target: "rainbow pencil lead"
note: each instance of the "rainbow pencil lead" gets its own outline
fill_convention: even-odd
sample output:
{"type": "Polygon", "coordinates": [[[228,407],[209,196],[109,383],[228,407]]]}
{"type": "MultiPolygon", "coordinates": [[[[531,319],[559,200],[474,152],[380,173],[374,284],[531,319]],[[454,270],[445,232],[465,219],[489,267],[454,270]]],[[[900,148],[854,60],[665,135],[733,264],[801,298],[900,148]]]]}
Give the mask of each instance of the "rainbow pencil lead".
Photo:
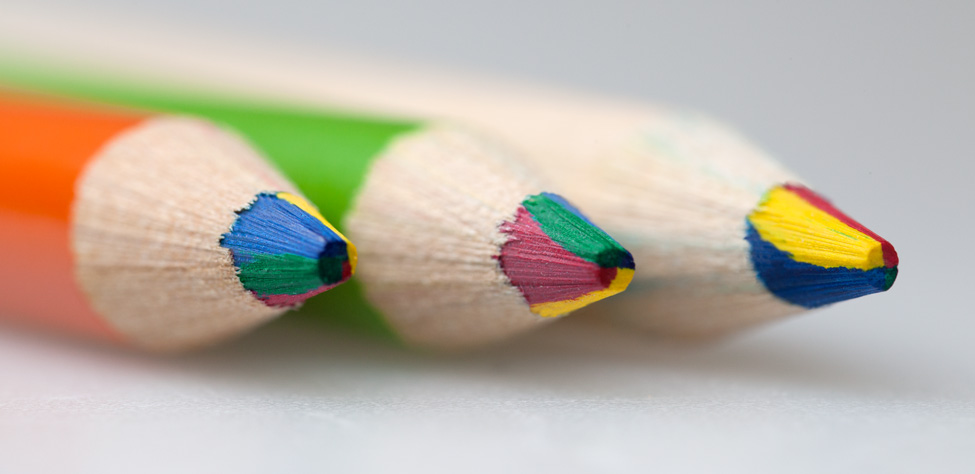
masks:
{"type": "Polygon", "coordinates": [[[897,274],[898,256],[891,244],[840,211],[819,195],[802,185],[787,184],[771,188],[748,216],[746,239],[751,247],[751,259],[758,277],[771,293],[788,303],[806,308],[813,308],[887,290],[892,286],[897,274]]]}
{"type": "Polygon", "coordinates": [[[238,276],[245,288],[270,307],[292,307],[313,296],[328,290],[347,280],[354,272],[356,264],[356,247],[332,226],[315,207],[299,196],[285,192],[259,194],[250,207],[238,212],[239,216],[230,231],[222,236],[221,245],[231,250],[238,276]]]}
{"type": "Polygon", "coordinates": [[[625,290],[633,277],[635,265],[630,253],[560,196],[552,193],[543,193],[527,197],[518,208],[513,221],[502,224],[501,230],[511,237],[502,247],[499,259],[502,270],[511,282],[523,294],[533,313],[548,317],[559,316],[625,290]]]}

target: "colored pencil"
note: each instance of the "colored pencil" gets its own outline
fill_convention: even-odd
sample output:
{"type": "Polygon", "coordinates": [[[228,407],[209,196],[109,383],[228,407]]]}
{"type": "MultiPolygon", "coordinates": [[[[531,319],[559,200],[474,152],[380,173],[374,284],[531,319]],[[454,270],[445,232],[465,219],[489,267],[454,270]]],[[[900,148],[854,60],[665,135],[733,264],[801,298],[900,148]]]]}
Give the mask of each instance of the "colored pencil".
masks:
{"type": "Polygon", "coordinates": [[[378,328],[411,345],[439,349],[467,348],[500,340],[624,290],[635,273],[631,254],[561,197],[549,190],[504,149],[461,129],[436,123],[381,120],[332,112],[257,103],[206,93],[188,94],[147,87],[127,87],[120,83],[75,80],[57,73],[22,82],[37,89],[170,113],[186,113],[215,120],[242,133],[283,170],[326,215],[344,217],[343,227],[361,252],[358,280],[370,305],[365,305],[354,284],[309,302],[305,312],[328,313],[338,307],[358,324],[378,328]]]}
{"type": "Polygon", "coordinates": [[[702,114],[536,86],[353,59],[306,54],[291,49],[281,54],[261,54],[261,48],[247,48],[243,39],[218,43],[185,36],[177,39],[223,61],[202,61],[203,55],[168,54],[159,34],[148,47],[114,48],[112,42],[89,41],[85,47],[51,41],[46,51],[57,57],[57,48],[85,51],[87,59],[105,65],[138,64],[141,72],[202,85],[218,85],[247,93],[332,107],[339,106],[390,116],[435,117],[461,121],[510,143],[582,209],[631,250],[641,269],[628,292],[586,312],[610,315],[660,334],[701,337],[721,335],[790,314],[889,289],[897,274],[898,258],[892,246],[804,185],[800,179],[729,127],[702,114]]]}
{"type": "Polygon", "coordinates": [[[331,226],[296,190],[239,137],[197,119],[148,115],[51,100],[0,90],[0,287],[0,312],[4,317],[70,331],[154,351],[173,352],[207,345],[247,330],[350,278],[356,264],[355,247],[331,226]]]}

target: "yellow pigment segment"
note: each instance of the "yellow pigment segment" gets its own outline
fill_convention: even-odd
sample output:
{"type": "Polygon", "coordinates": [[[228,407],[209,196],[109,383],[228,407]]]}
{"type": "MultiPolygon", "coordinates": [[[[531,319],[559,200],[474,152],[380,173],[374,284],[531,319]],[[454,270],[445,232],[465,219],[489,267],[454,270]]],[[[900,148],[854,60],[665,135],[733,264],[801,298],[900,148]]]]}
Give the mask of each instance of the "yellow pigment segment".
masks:
{"type": "Polygon", "coordinates": [[[316,207],[300,196],[295,195],[287,192],[279,192],[276,196],[298,207],[302,210],[318,219],[326,226],[346,242],[346,248],[351,272],[354,273],[357,265],[357,250],[354,244],[340,232],[320,213],[316,207]]]}
{"type": "Polygon", "coordinates": [[[791,255],[794,260],[827,268],[841,267],[868,270],[885,266],[881,243],[844,223],[835,217],[812,205],[791,191],[780,187],[775,187],[769,191],[748,217],[749,221],[763,239],[772,244],[778,249],[791,255]]]}
{"type": "Polygon", "coordinates": [[[585,294],[571,300],[559,301],[534,304],[530,306],[530,311],[543,317],[555,317],[563,315],[586,306],[592,303],[624,291],[628,286],[632,280],[635,273],[633,269],[618,268],[616,276],[609,286],[603,290],[595,291],[585,294]]]}

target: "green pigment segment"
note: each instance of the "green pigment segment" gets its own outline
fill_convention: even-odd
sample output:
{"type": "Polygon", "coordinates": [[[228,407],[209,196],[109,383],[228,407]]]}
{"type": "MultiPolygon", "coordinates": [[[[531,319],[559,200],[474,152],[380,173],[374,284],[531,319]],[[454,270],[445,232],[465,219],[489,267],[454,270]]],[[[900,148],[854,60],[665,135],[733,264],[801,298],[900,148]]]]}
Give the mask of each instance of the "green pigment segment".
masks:
{"type": "MultiPolygon", "coordinates": [[[[422,127],[422,123],[371,118],[321,110],[254,102],[198,92],[184,93],[164,87],[128,83],[118,80],[104,80],[70,71],[10,63],[0,60],[0,79],[5,85],[33,91],[167,113],[193,115],[226,125],[240,133],[276,165],[332,222],[341,221],[365,176],[373,159],[396,137],[422,127]]],[[[309,300],[303,308],[303,312],[334,316],[334,321],[393,335],[382,317],[369,307],[354,279],[348,283],[309,300]]]]}
{"type": "Polygon", "coordinates": [[[549,192],[528,197],[522,204],[532,215],[544,233],[566,250],[585,260],[595,263],[603,268],[634,268],[633,260],[628,251],[600,228],[592,223],[560,196],[549,192]]]}
{"type": "MultiPolygon", "coordinates": [[[[254,257],[252,261],[244,264],[240,268],[239,277],[244,287],[259,294],[285,293],[290,294],[303,294],[319,288],[322,284],[325,277],[319,275],[319,265],[317,260],[291,254],[263,255],[254,257]],[[283,281],[276,275],[287,275],[287,280],[283,281]]],[[[338,276],[334,281],[341,281],[341,267],[339,267],[338,276]]]]}

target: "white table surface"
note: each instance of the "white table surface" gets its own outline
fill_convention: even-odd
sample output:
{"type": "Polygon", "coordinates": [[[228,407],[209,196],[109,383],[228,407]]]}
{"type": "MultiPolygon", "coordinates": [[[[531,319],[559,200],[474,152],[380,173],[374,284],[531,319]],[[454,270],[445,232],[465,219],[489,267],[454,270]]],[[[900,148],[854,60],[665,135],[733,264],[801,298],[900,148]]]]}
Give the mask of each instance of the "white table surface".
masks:
{"type": "Polygon", "coordinates": [[[187,0],[146,2],[140,9],[119,0],[93,0],[69,10],[81,16],[112,13],[188,27],[214,27],[284,42],[361,48],[703,108],[738,124],[845,210],[893,242],[902,257],[901,274],[893,290],[787,320],[714,346],[679,347],[628,332],[568,320],[490,351],[450,358],[417,354],[289,318],[234,343],[182,358],[156,358],[0,325],[0,472],[555,472],[974,472],[975,460],[975,323],[970,304],[972,259],[975,108],[975,11],[967,4],[916,2],[788,6],[772,2],[733,6],[718,2],[576,4],[556,1],[529,5],[507,1],[465,4],[428,0],[414,6],[284,1],[233,6],[187,0]]]}

